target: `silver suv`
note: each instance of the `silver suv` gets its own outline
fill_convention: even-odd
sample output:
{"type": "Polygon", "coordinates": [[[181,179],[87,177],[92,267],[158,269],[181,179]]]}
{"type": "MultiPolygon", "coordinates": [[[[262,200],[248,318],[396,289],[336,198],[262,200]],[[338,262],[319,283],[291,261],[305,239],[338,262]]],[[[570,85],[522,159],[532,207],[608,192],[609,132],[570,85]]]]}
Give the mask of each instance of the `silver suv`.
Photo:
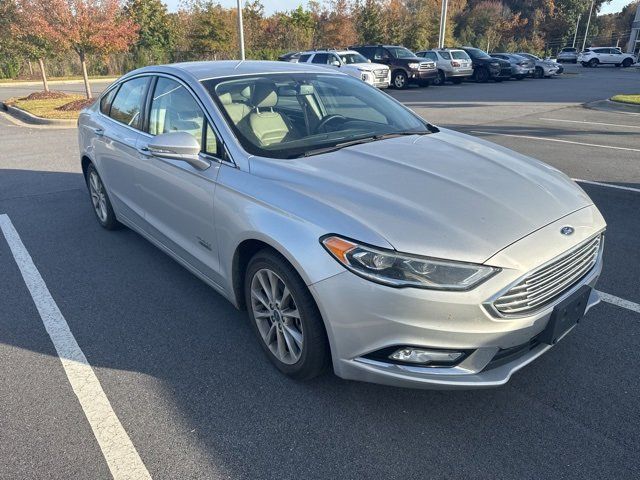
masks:
{"type": "Polygon", "coordinates": [[[626,68],[631,66],[636,62],[636,58],[631,54],[623,53],[621,49],[617,47],[590,47],[581,52],[578,57],[578,61],[584,66],[593,68],[603,64],[610,64],[619,67],[621,66],[626,68]]]}
{"type": "Polygon", "coordinates": [[[464,79],[469,78],[473,75],[472,61],[469,56],[465,51],[457,49],[439,49],[420,51],[416,53],[417,56],[429,59],[434,61],[438,70],[438,77],[432,81],[434,85],[443,85],[446,81],[450,81],[455,84],[461,83],[464,79]]]}
{"type": "Polygon", "coordinates": [[[578,52],[577,48],[571,47],[565,47],[558,53],[557,57],[557,61],[560,62],[577,63],[578,56],[578,52]]]}

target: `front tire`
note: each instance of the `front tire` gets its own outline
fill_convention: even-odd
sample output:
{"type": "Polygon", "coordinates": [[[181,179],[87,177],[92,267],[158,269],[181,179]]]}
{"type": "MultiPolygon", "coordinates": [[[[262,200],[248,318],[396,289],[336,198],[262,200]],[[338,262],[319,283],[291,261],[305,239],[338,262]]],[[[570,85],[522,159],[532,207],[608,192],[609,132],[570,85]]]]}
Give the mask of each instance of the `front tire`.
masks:
{"type": "Polygon", "coordinates": [[[534,74],[534,78],[539,79],[543,78],[544,76],[544,72],[543,68],[539,67],[535,67],[534,74]]]}
{"type": "Polygon", "coordinates": [[[292,266],[278,254],[270,250],[261,250],[249,262],[244,282],[245,298],[250,321],[263,349],[272,363],[283,373],[295,379],[304,380],[318,376],[326,369],[330,362],[328,343],[321,315],[314,300],[304,282],[292,266]]]}
{"type": "Polygon", "coordinates": [[[627,68],[629,67],[633,64],[633,60],[629,58],[627,58],[622,62],[622,66],[623,68],[627,68]]]}
{"type": "Polygon", "coordinates": [[[401,90],[407,88],[408,84],[408,79],[407,74],[403,71],[397,71],[399,72],[395,72],[393,76],[392,83],[394,87],[401,90]]]}
{"type": "Polygon", "coordinates": [[[94,212],[98,221],[102,227],[108,230],[113,230],[123,227],[117,220],[109,198],[105,187],[98,173],[93,164],[88,165],[86,175],[86,180],[89,191],[94,212]]]}

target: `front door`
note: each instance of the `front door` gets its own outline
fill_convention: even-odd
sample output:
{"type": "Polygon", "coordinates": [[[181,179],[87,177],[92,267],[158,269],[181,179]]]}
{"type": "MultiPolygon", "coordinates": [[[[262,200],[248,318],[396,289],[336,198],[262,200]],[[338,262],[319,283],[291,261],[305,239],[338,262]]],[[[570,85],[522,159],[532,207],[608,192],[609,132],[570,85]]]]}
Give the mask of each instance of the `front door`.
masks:
{"type": "Polygon", "coordinates": [[[201,156],[210,160],[210,166],[203,171],[185,162],[154,157],[145,151],[149,139],[141,138],[138,149],[142,164],[139,182],[145,213],[146,228],[153,237],[190,265],[218,284],[219,270],[214,219],[214,196],[220,164],[218,160],[223,148],[205,117],[202,108],[185,85],[171,78],[159,76],[153,90],[148,117],[148,133],[152,136],[164,133],[181,131],[191,133],[202,145],[201,156]]]}

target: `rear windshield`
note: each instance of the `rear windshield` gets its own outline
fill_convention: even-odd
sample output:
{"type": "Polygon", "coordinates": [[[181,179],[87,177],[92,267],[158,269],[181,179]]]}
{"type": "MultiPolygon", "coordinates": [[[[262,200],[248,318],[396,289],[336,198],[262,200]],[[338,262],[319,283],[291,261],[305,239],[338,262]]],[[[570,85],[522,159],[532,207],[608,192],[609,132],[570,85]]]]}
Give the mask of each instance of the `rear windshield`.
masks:
{"type": "Polygon", "coordinates": [[[469,60],[470,58],[468,54],[464,51],[452,51],[450,56],[454,59],[459,60],[469,60]]]}

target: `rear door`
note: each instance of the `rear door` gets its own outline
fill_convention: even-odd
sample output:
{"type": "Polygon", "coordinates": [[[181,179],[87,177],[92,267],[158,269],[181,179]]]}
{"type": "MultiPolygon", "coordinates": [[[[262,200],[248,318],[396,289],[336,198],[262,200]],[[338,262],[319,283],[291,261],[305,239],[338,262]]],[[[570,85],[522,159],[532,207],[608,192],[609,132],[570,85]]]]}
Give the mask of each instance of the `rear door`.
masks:
{"type": "Polygon", "coordinates": [[[94,153],[97,167],[106,187],[117,215],[137,225],[142,225],[144,214],[139,193],[136,184],[140,164],[136,147],[140,137],[146,136],[142,131],[145,99],[151,76],[140,76],[123,82],[106,95],[101,103],[100,127],[95,129],[97,137],[94,153]]]}
{"type": "Polygon", "coordinates": [[[214,221],[214,196],[217,177],[224,152],[224,148],[212,124],[204,112],[204,108],[187,85],[176,78],[168,76],[158,76],[152,87],[146,124],[149,137],[142,139],[138,145],[141,167],[139,182],[145,214],[146,228],[150,235],[183,260],[216,283],[219,279],[218,255],[214,221]],[[185,162],[154,157],[144,151],[152,137],[159,134],[178,131],[191,133],[201,145],[201,157],[210,161],[210,167],[205,170],[200,170],[185,162]]]}

